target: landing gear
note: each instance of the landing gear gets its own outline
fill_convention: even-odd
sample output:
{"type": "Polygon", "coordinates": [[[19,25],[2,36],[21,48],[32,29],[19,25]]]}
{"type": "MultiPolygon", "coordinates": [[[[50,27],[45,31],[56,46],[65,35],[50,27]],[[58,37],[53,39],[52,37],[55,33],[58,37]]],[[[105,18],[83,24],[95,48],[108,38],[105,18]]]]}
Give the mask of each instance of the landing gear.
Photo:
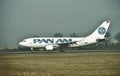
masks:
{"type": "Polygon", "coordinates": [[[31,48],[31,52],[33,52],[33,48],[31,48]]]}
{"type": "Polygon", "coordinates": [[[59,48],[59,52],[65,52],[65,49],[61,48],[59,48]]]}
{"type": "Polygon", "coordinates": [[[62,49],[60,49],[59,52],[66,52],[62,49]]]}

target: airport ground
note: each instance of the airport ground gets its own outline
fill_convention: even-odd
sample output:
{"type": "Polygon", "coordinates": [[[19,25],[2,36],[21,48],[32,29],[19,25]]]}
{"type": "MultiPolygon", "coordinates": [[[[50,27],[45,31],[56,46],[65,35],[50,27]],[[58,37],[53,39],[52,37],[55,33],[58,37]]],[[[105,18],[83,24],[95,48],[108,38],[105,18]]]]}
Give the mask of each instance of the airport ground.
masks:
{"type": "Polygon", "coordinates": [[[86,51],[86,52],[81,51],[83,52],[68,52],[64,53],[52,52],[33,52],[35,53],[29,52],[21,52],[5,53],[5,52],[0,54],[0,76],[119,76],[120,74],[120,52],[118,51],[103,51],[95,52],[97,51],[90,52],[86,51]]]}

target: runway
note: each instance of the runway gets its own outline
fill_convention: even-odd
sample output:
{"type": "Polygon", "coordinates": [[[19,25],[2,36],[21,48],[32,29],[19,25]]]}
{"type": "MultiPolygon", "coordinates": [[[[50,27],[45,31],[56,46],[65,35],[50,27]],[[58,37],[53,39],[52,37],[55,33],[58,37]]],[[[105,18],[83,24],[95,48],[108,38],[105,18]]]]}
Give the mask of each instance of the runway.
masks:
{"type": "Polygon", "coordinates": [[[107,53],[112,52],[120,52],[120,50],[64,50],[64,52],[61,52],[57,50],[58,51],[47,51],[41,50],[43,51],[39,50],[36,51],[35,49],[34,51],[28,50],[23,50],[25,51],[21,50],[0,50],[0,55],[5,54],[37,54],[50,53],[56,54],[57,53],[94,53],[98,52],[96,53],[101,52],[109,52],[107,53]]]}

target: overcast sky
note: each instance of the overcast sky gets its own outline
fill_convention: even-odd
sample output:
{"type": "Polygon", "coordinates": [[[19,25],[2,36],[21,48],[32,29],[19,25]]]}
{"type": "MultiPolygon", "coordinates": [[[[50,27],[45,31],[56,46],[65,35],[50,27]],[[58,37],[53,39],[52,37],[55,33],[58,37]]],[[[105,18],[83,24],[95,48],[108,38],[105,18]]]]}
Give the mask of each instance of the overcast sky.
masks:
{"type": "Polygon", "coordinates": [[[116,33],[120,32],[120,0],[0,0],[0,47],[16,47],[18,46],[18,42],[24,39],[24,38],[31,37],[35,35],[42,36],[53,36],[53,34],[60,32],[64,34],[64,36],[69,36],[70,33],[76,33],[80,36],[85,36],[90,34],[105,20],[109,20],[111,21],[111,25],[109,30],[113,39],[116,34],[116,33]]]}

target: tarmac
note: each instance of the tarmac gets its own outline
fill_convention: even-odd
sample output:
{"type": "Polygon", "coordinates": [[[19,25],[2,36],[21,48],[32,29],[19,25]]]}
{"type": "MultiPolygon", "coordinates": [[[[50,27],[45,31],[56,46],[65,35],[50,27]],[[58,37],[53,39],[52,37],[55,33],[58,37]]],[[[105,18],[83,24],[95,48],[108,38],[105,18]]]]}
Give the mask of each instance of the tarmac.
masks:
{"type": "Polygon", "coordinates": [[[43,51],[37,50],[38,51],[34,50],[36,51],[26,50],[22,51],[24,50],[0,50],[0,55],[3,54],[37,54],[50,53],[54,53],[52,54],[59,53],[93,53],[93,52],[95,53],[98,52],[96,53],[101,52],[120,52],[120,50],[64,50],[64,52],[61,52],[57,50],[58,51],[47,51],[41,50],[43,51]]]}

